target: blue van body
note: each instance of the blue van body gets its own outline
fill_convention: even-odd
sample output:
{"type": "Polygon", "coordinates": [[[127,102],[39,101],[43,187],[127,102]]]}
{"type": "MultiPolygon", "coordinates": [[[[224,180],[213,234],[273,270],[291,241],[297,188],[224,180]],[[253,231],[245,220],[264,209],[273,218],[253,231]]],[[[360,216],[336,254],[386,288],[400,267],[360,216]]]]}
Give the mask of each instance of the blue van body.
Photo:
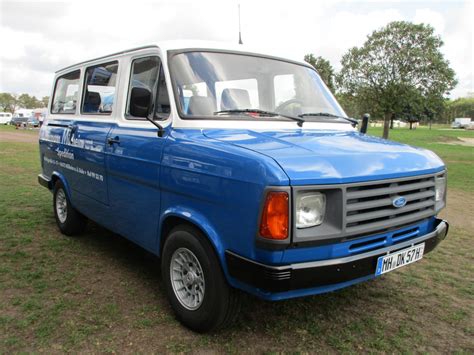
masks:
{"type": "Polygon", "coordinates": [[[50,180],[61,179],[74,205],[80,212],[109,229],[130,239],[156,255],[160,255],[161,231],[169,218],[177,217],[198,226],[208,236],[219,256],[225,273],[230,284],[266,299],[274,300],[327,292],[375,277],[370,275],[340,283],[281,292],[268,292],[232,277],[227,267],[226,250],[248,259],[272,266],[344,258],[375,247],[369,241],[377,241],[376,248],[390,247],[393,243],[392,234],[417,229],[415,234],[406,233],[407,240],[435,231],[436,218],[432,217],[410,226],[383,234],[378,234],[356,239],[357,244],[367,243],[365,249],[352,249],[353,241],[316,246],[271,250],[257,247],[255,241],[260,205],[267,186],[329,185],[441,173],[446,168],[441,160],[429,151],[352,132],[319,132],[300,130],[264,133],[246,130],[187,130],[167,129],[163,138],[157,138],[155,129],[122,129],[117,126],[83,122],[49,120],[41,129],[40,147],[43,170],[41,177],[51,187],[50,180]],[[58,152],[72,152],[78,169],[70,169],[68,163],[58,162],[58,152]],[[106,145],[107,137],[120,136],[121,146],[106,145]],[[51,136],[61,137],[60,142],[52,142],[51,136]],[[397,160],[397,170],[393,169],[393,159],[397,160]],[[89,140],[90,147],[81,145],[89,140]],[[75,132],[81,132],[80,137],[75,137],[75,132]]]}
{"type": "MultiPolygon", "coordinates": [[[[425,253],[431,251],[447,234],[448,224],[436,218],[439,208],[430,200],[420,200],[420,207],[413,211],[407,204],[404,216],[393,216],[404,221],[387,227],[374,227],[368,232],[346,232],[356,226],[335,224],[324,240],[315,240],[292,227],[288,240],[281,244],[268,242],[258,236],[262,205],[268,190],[283,190],[292,195],[307,187],[322,188],[337,196],[364,191],[360,186],[403,190],[403,186],[413,186],[419,195],[434,187],[435,176],[445,173],[446,167],[439,157],[430,151],[366,135],[353,130],[308,129],[304,126],[280,130],[263,130],[224,128],[177,128],[172,125],[165,126],[162,137],[157,137],[157,129],[150,124],[148,128],[124,126],[113,122],[71,118],[67,115],[50,115],[40,131],[40,156],[42,167],[38,182],[52,190],[57,179],[61,181],[74,208],[99,224],[131,240],[152,253],[160,256],[165,235],[176,223],[185,221],[200,229],[212,244],[217,254],[227,281],[232,286],[268,300],[277,300],[328,292],[376,277],[375,270],[378,257],[425,241],[425,253]]],[[[343,202],[337,202],[341,207],[335,214],[344,214],[345,220],[351,216],[343,202]]]]}

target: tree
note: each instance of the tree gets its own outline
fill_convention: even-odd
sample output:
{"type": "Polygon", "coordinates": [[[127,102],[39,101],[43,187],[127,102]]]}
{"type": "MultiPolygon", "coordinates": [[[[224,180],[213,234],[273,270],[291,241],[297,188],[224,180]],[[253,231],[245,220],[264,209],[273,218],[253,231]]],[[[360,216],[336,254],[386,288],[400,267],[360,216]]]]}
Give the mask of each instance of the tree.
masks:
{"type": "Polygon", "coordinates": [[[43,107],[43,103],[36,98],[35,96],[31,96],[25,93],[21,94],[18,98],[18,105],[23,108],[36,108],[43,107]]]}
{"type": "Polygon", "coordinates": [[[448,123],[455,118],[468,117],[474,119],[474,97],[467,97],[463,98],[459,98],[453,101],[446,101],[446,108],[445,115],[448,123]]]}
{"type": "Polygon", "coordinates": [[[0,109],[1,107],[3,112],[9,112],[13,114],[16,108],[17,104],[17,100],[15,96],[9,93],[0,93],[0,109]]]}
{"type": "Polygon", "coordinates": [[[42,97],[41,101],[43,105],[43,107],[48,107],[48,105],[50,97],[49,96],[45,96],[43,97],[42,97]]]}
{"type": "Polygon", "coordinates": [[[336,89],[335,84],[335,74],[334,70],[329,61],[320,56],[316,57],[312,54],[308,54],[304,56],[304,60],[314,67],[332,93],[335,93],[336,89]]]}
{"type": "Polygon", "coordinates": [[[419,114],[432,103],[442,101],[444,95],[456,85],[455,74],[439,49],[444,44],[439,36],[434,35],[434,29],[428,25],[400,21],[390,23],[385,27],[370,34],[361,48],[351,48],[342,58],[342,69],[337,78],[338,83],[343,93],[353,95],[358,101],[367,103],[375,110],[384,114],[384,128],[383,137],[388,138],[390,121],[395,117],[402,116],[408,105],[413,114],[419,114]]]}

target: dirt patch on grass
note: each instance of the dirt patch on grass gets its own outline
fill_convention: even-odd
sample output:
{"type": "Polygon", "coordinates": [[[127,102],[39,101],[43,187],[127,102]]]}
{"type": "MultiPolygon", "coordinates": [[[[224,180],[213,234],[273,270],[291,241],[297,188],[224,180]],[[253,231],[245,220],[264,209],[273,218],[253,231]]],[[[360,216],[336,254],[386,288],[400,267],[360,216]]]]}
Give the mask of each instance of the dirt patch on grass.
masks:
{"type": "Polygon", "coordinates": [[[38,141],[38,132],[40,131],[22,130],[18,129],[20,130],[8,132],[4,131],[0,131],[0,142],[7,142],[28,143],[37,143],[38,141]]]}
{"type": "Polygon", "coordinates": [[[456,145],[461,145],[465,146],[474,147],[474,138],[459,137],[439,136],[438,139],[439,143],[445,144],[456,145]]]}
{"type": "Polygon", "coordinates": [[[11,132],[4,131],[0,131],[0,142],[13,142],[30,143],[34,143],[38,142],[38,132],[36,131],[32,132],[28,131],[23,131],[20,130],[11,132]]]}

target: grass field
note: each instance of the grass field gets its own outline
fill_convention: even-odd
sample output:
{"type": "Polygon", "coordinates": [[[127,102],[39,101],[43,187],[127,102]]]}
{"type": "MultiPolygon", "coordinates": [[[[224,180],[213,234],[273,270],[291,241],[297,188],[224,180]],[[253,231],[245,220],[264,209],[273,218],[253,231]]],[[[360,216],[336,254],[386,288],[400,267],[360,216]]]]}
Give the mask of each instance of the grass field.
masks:
{"type": "MultiPolygon", "coordinates": [[[[29,352],[165,352],[330,352],[379,352],[474,353],[474,243],[473,239],[474,147],[461,145],[458,137],[474,139],[474,132],[419,129],[412,131],[399,129],[391,132],[392,139],[432,149],[444,159],[449,169],[448,207],[442,215],[451,221],[450,234],[440,247],[420,262],[372,281],[330,294],[276,303],[263,302],[246,295],[237,323],[230,329],[212,335],[197,335],[180,326],[174,319],[163,292],[157,259],[131,243],[91,223],[84,235],[76,238],[66,238],[57,231],[53,215],[51,194],[37,184],[36,177],[40,169],[37,144],[14,141],[1,133],[18,133],[9,126],[0,129],[0,353],[29,352]]],[[[369,134],[380,135],[381,130],[371,129],[369,134]]],[[[35,135],[31,132],[20,132],[26,135],[35,135]]]]}

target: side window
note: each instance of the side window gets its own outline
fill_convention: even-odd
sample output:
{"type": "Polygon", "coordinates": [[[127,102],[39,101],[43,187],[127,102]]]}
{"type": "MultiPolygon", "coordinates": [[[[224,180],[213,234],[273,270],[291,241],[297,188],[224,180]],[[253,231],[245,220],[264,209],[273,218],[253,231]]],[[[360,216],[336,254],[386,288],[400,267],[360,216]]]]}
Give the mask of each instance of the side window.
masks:
{"type": "Polygon", "coordinates": [[[164,119],[168,117],[170,112],[170,106],[167,88],[163,70],[159,57],[154,56],[137,59],[132,62],[131,78],[130,79],[127,109],[127,119],[134,119],[134,117],[130,115],[130,94],[132,89],[136,87],[147,89],[151,92],[154,99],[154,108],[155,118],[160,119],[164,119]]]}
{"type": "Polygon", "coordinates": [[[51,113],[56,114],[74,114],[76,109],[77,102],[78,96],[79,80],[80,76],[80,70],[75,71],[59,77],[56,82],[51,109],[51,113]]]}
{"type": "Polygon", "coordinates": [[[87,68],[85,78],[85,85],[82,108],[82,113],[97,114],[105,114],[109,115],[112,113],[114,104],[118,66],[118,61],[95,66],[87,68]]]}

